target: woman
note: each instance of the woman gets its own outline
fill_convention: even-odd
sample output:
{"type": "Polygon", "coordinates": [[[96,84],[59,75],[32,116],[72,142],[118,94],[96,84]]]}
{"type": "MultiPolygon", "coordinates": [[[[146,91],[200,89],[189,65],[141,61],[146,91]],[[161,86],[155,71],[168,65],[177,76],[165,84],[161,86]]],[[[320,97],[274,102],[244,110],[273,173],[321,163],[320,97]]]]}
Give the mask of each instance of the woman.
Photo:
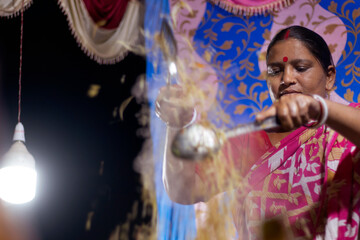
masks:
{"type": "MultiPolygon", "coordinates": [[[[360,214],[360,168],[359,164],[360,126],[357,122],[360,117],[359,103],[348,106],[333,102],[327,99],[334,86],[336,72],[329,49],[323,39],[315,32],[299,26],[292,26],[279,32],[270,43],[267,52],[267,81],[274,104],[267,110],[257,114],[256,121],[260,122],[271,116],[277,116],[282,128],[280,132],[260,132],[262,144],[255,144],[257,153],[261,152],[257,159],[246,159],[239,170],[246,180],[246,188],[237,189],[239,196],[238,203],[233,210],[234,220],[240,239],[259,239],[259,228],[264,220],[281,216],[292,237],[312,239],[357,239],[360,214]]],[[[207,201],[214,195],[208,191],[208,175],[204,175],[196,163],[180,161],[173,156],[167,147],[164,163],[164,185],[171,199],[182,204],[190,204],[200,201],[207,201]]],[[[158,116],[170,123],[176,120],[171,118],[173,112],[184,117],[175,119],[181,122],[189,121],[189,114],[183,114],[184,108],[177,108],[170,99],[166,104],[160,100],[157,104],[158,116]]],[[[176,129],[168,128],[167,142],[171,143],[176,129]]],[[[219,187],[217,192],[221,192],[223,188],[219,187]]]]}

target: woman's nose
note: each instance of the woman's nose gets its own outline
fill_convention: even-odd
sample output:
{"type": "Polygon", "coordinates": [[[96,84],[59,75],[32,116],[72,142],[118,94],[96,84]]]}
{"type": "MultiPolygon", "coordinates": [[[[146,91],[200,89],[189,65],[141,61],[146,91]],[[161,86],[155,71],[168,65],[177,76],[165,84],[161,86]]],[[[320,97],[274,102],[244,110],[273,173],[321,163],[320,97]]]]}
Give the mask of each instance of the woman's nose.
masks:
{"type": "Polygon", "coordinates": [[[293,72],[290,66],[286,66],[284,69],[282,79],[282,83],[286,85],[290,85],[295,83],[295,80],[293,72]]]}

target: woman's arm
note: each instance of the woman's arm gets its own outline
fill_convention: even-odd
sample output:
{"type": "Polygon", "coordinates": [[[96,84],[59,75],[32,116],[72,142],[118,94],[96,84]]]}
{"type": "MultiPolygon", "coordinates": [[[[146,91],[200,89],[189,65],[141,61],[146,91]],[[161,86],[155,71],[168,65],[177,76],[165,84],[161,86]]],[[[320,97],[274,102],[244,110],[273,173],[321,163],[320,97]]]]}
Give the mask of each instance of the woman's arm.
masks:
{"type": "Polygon", "coordinates": [[[326,124],[334,130],[349,140],[357,146],[360,147],[360,110],[356,108],[348,106],[327,100],[326,99],[326,103],[328,107],[329,115],[326,124]]]}
{"type": "MultiPolygon", "coordinates": [[[[284,131],[290,131],[308,123],[311,120],[319,120],[322,116],[322,110],[321,103],[313,97],[309,95],[299,94],[291,94],[283,96],[278,100],[268,109],[260,113],[256,116],[256,120],[260,122],[271,116],[277,116],[284,131]]],[[[328,117],[325,123],[327,125],[352,142],[357,146],[360,147],[360,110],[352,107],[327,100],[325,101],[328,111],[328,117]]]]}

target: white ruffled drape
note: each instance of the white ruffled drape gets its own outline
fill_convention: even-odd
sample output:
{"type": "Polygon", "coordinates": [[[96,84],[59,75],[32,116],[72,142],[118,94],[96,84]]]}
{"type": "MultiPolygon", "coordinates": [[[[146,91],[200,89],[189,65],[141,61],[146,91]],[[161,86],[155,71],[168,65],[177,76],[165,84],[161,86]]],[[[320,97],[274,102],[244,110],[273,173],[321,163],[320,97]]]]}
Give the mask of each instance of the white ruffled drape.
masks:
{"type": "Polygon", "coordinates": [[[24,1],[23,5],[25,9],[29,7],[31,5],[32,1],[33,0],[0,0],[0,16],[3,17],[11,17],[15,16],[19,14],[22,6],[22,1],[24,1]]]}
{"type": "Polygon", "coordinates": [[[142,23],[143,7],[141,3],[135,0],[131,0],[128,4],[126,11],[118,27],[114,29],[105,29],[100,27],[93,21],[88,12],[82,0],[58,0],[59,4],[66,15],[71,30],[73,34],[83,51],[93,59],[101,64],[111,64],[121,61],[128,53],[129,46],[136,46],[140,40],[140,31],[142,23]]]}

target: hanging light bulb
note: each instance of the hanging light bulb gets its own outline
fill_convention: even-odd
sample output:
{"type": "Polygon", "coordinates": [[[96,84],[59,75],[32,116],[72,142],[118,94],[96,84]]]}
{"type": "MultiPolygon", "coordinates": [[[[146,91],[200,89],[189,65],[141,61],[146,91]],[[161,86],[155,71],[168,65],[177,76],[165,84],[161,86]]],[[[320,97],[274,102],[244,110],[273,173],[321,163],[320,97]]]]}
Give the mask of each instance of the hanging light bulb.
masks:
{"type": "Polygon", "coordinates": [[[34,199],[36,190],[36,186],[37,174],[35,168],[35,161],[32,155],[28,151],[25,145],[24,146],[25,141],[24,128],[20,121],[16,126],[13,140],[15,140],[9,151],[4,155],[1,163],[0,176],[0,198],[7,202],[15,204],[22,204],[30,201],[34,199]]]}
{"type": "Polygon", "coordinates": [[[4,156],[1,163],[0,176],[0,198],[7,202],[15,204],[20,204],[28,202],[35,198],[37,174],[35,170],[35,161],[32,155],[27,150],[26,146],[24,145],[25,141],[24,127],[21,122],[21,93],[22,59],[23,32],[24,0],[23,0],[21,10],[20,51],[19,81],[18,108],[18,122],[15,128],[15,131],[13,139],[14,142],[9,151],[4,156]]]}

